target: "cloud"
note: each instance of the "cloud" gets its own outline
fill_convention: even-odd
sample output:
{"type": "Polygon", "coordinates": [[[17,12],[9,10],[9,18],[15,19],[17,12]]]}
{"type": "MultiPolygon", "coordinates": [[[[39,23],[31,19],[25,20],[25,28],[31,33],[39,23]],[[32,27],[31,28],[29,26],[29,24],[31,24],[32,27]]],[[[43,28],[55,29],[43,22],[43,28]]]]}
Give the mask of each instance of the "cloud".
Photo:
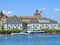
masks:
{"type": "Polygon", "coordinates": [[[6,10],[3,10],[3,13],[6,14],[6,10]]]}
{"type": "Polygon", "coordinates": [[[10,11],[7,11],[6,14],[12,14],[14,12],[10,11]]]}
{"type": "Polygon", "coordinates": [[[3,13],[6,14],[12,14],[14,12],[10,11],[3,10],[3,13]]]}
{"type": "Polygon", "coordinates": [[[41,8],[41,10],[46,10],[46,8],[41,8]]]}
{"type": "Polygon", "coordinates": [[[60,11],[60,8],[55,8],[54,11],[60,11]]]}
{"type": "Polygon", "coordinates": [[[44,10],[42,11],[46,10],[46,8],[42,8],[39,10],[44,10]]]}

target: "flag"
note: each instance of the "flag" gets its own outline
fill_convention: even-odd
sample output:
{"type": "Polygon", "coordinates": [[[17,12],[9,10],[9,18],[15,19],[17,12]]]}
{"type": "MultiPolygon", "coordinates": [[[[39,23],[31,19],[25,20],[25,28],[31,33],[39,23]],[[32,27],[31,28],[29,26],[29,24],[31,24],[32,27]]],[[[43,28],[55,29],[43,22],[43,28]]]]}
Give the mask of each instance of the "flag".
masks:
{"type": "Polygon", "coordinates": [[[42,14],[42,10],[41,9],[40,14],[42,14]]]}

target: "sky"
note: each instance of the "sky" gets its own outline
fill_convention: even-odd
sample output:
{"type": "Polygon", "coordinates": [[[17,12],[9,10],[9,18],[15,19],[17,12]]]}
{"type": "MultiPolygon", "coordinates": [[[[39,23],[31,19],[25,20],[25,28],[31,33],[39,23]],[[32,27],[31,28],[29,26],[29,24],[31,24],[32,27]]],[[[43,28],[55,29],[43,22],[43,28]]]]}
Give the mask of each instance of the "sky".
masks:
{"type": "Polygon", "coordinates": [[[35,12],[36,9],[40,10],[38,11],[40,12],[42,10],[41,16],[44,17],[48,17],[46,18],[57,20],[59,23],[60,21],[60,0],[0,0],[0,11],[2,11],[8,16],[14,16],[12,15],[21,16],[33,16],[35,12]]]}

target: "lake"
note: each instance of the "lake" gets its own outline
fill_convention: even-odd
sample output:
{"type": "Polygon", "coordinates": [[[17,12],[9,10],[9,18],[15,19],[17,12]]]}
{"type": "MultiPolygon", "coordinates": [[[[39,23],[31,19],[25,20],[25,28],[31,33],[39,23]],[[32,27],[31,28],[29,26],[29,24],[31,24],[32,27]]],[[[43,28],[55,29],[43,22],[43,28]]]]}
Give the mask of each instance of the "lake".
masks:
{"type": "Polygon", "coordinates": [[[1,35],[0,38],[0,45],[60,45],[60,34],[54,34],[56,35],[48,34],[22,34],[20,35],[1,35]]]}

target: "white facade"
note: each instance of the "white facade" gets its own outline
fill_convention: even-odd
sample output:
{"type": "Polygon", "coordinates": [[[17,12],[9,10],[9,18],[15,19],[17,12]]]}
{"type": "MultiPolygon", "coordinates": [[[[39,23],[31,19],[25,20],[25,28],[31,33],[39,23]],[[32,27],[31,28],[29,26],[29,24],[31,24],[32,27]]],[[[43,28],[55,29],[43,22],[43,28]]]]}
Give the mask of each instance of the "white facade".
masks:
{"type": "Polygon", "coordinates": [[[41,23],[49,23],[49,20],[38,20],[40,24],[41,23]]]}
{"type": "Polygon", "coordinates": [[[0,21],[0,30],[2,30],[2,21],[0,21]]]}
{"type": "Polygon", "coordinates": [[[47,29],[59,29],[59,28],[58,24],[28,24],[27,26],[29,30],[36,30],[47,29]]]}
{"type": "Polygon", "coordinates": [[[15,29],[22,30],[22,24],[4,24],[4,29],[6,30],[10,30],[15,29]]]}

